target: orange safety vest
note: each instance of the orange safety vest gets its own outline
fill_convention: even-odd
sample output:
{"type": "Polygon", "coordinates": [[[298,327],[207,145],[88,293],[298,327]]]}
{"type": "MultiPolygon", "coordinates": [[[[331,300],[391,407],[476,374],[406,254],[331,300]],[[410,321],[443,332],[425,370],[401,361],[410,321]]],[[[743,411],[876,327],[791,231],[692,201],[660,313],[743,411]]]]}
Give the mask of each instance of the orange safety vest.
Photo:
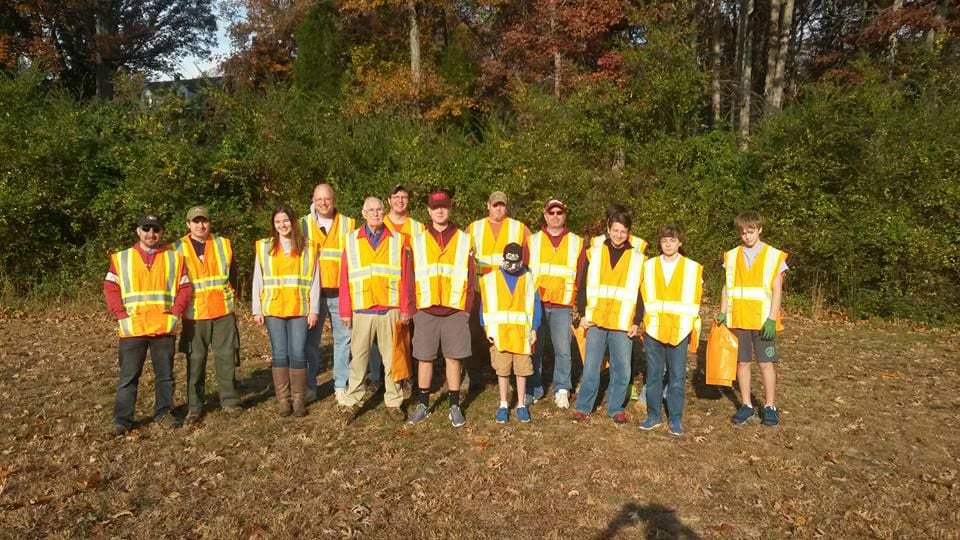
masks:
{"type": "Polygon", "coordinates": [[[529,237],[529,267],[537,279],[537,284],[543,302],[567,306],[573,306],[577,288],[576,278],[577,274],[577,265],[580,253],[583,247],[583,239],[578,235],[571,233],[567,233],[555,249],[545,231],[539,231],[529,237]]]}
{"type": "Polygon", "coordinates": [[[111,257],[113,265],[119,279],[122,301],[128,317],[118,321],[118,336],[123,337],[132,337],[174,334],[178,318],[172,314],[172,310],[184,264],[182,256],[174,250],[169,249],[156,253],[153,264],[148,268],[139,252],[134,247],[114,253],[111,257]]]}
{"type": "Polygon", "coordinates": [[[228,239],[215,235],[210,235],[205,244],[203,261],[199,258],[188,234],[174,243],[173,247],[184,259],[189,277],[193,286],[193,298],[183,317],[192,320],[206,320],[215,319],[234,312],[235,292],[229,282],[229,271],[233,256],[232,245],[228,239]]]}
{"type": "Polygon", "coordinates": [[[463,310],[466,304],[466,293],[468,281],[468,265],[471,248],[470,235],[458,229],[442,251],[431,233],[427,231],[412,238],[412,250],[416,288],[417,308],[424,309],[433,306],[443,306],[463,310]]]}
{"type": "Polygon", "coordinates": [[[298,255],[284,253],[281,249],[273,250],[272,237],[256,241],[255,251],[257,255],[257,262],[260,266],[263,284],[260,297],[263,316],[286,317],[302,317],[308,314],[310,306],[310,290],[312,285],[316,262],[315,252],[307,248],[298,255]]]}
{"type": "MultiPolygon", "coordinates": [[[[774,282],[789,254],[764,244],[749,269],[746,266],[746,259],[742,252],[742,245],[724,253],[725,278],[727,307],[727,324],[729,328],[759,330],[768,317],[771,309],[774,282]]],[[[778,331],[783,329],[778,312],[776,327],[778,331]]]]}
{"type": "Polygon", "coordinates": [[[409,238],[422,233],[425,231],[425,226],[420,222],[408,216],[405,222],[400,225],[395,224],[390,220],[389,216],[385,216],[384,221],[384,225],[392,232],[405,235],[409,238]]]}
{"type": "Polygon", "coordinates": [[[518,277],[512,294],[501,271],[495,271],[480,277],[480,287],[483,309],[483,319],[486,335],[494,340],[494,345],[498,351],[520,354],[531,354],[531,335],[534,316],[536,289],[535,280],[529,271],[518,277]]]}
{"type": "MultiPolygon", "coordinates": [[[[644,253],[648,245],[648,243],[638,236],[630,235],[628,240],[633,248],[641,253],[644,253]]],[[[591,248],[598,244],[602,244],[606,240],[607,236],[603,235],[594,236],[591,240],[591,248]]]]}
{"type": "Polygon", "coordinates": [[[346,241],[345,253],[347,260],[349,290],[353,310],[369,309],[374,306],[399,307],[400,299],[400,285],[402,274],[401,261],[405,241],[400,234],[388,235],[385,231],[376,251],[365,237],[360,238],[361,228],[350,234],[346,241]]]}
{"type": "Polygon", "coordinates": [[[661,256],[645,261],[643,269],[642,292],[644,307],[644,332],[660,342],[676,346],[689,335],[691,352],[697,350],[701,324],[699,313],[702,290],[702,265],[680,255],[670,281],[666,283],[661,256]]]}
{"type": "Polygon", "coordinates": [[[310,213],[302,217],[300,222],[301,230],[306,242],[314,252],[320,267],[320,278],[321,288],[335,288],[339,286],[339,275],[341,263],[341,257],[347,236],[356,229],[355,220],[337,212],[333,219],[331,229],[325,233],[322,232],[310,213]]]}
{"type": "Polygon", "coordinates": [[[510,243],[524,244],[524,237],[525,225],[517,220],[508,217],[504,219],[495,239],[488,218],[477,220],[470,224],[467,231],[472,238],[474,253],[477,264],[477,271],[479,275],[484,275],[498,268],[502,262],[502,254],[506,245],[510,243]]]}
{"type": "Polygon", "coordinates": [[[615,267],[611,269],[609,248],[602,242],[593,245],[586,254],[590,262],[587,273],[586,287],[587,304],[584,318],[600,327],[612,330],[629,331],[633,323],[640,286],[644,255],[636,249],[628,249],[622,254],[615,267]]]}

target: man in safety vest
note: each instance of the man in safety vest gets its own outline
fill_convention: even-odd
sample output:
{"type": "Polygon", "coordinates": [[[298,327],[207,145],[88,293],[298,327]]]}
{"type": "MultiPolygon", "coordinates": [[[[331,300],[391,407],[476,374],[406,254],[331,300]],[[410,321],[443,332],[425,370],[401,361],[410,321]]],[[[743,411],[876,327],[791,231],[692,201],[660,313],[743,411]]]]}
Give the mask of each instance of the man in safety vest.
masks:
{"type": "Polygon", "coordinates": [[[394,334],[397,323],[407,324],[416,310],[413,286],[413,273],[407,237],[384,226],[384,210],[382,202],[378,198],[368,197],[364,202],[362,211],[366,224],[348,236],[341,264],[340,277],[339,312],[344,326],[352,329],[351,346],[352,356],[348,386],[344,401],[350,409],[348,420],[354,416],[364,395],[364,382],[370,353],[376,341],[385,370],[383,385],[385,391],[384,400],[389,416],[400,423],[406,419],[401,409],[403,394],[393,376],[394,334]]]}
{"type": "Polygon", "coordinates": [[[173,363],[175,351],[175,335],[177,322],[189,305],[192,290],[183,259],[177,252],[160,243],[164,227],[159,218],[152,213],[138,219],[137,230],[138,242],[128,249],[111,254],[109,269],[104,282],[104,293],[108,309],[117,318],[119,339],[118,350],[120,374],[113,415],[114,424],[110,434],[116,436],[126,434],[133,425],[138,384],[149,349],[155,378],[154,421],[163,427],[174,428],[179,426],[179,420],[172,414],[174,387],[173,363]]]}
{"type": "Polygon", "coordinates": [[[515,219],[508,217],[508,199],[505,193],[501,191],[495,191],[489,195],[487,206],[488,217],[472,222],[467,230],[473,241],[474,256],[476,260],[478,273],[482,275],[497,269],[502,261],[502,254],[506,245],[510,243],[520,244],[524,249],[524,264],[528,261],[527,250],[527,241],[530,235],[530,231],[526,225],[515,219]]]}
{"type": "Polygon", "coordinates": [[[533,365],[531,360],[532,346],[536,341],[542,313],[540,297],[535,278],[522,262],[522,247],[517,243],[510,243],[505,247],[500,268],[481,277],[479,283],[480,299],[480,322],[491,345],[490,354],[493,367],[497,375],[500,401],[495,417],[496,423],[505,424],[509,416],[509,381],[511,373],[516,376],[517,396],[516,418],[523,423],[531,421],[530,413],[524,401],[526,380],[533,372],[533,365]]]}
{"type": "Polygon", "coordinates": [[[409,214],[409,208],[410,192],[402,185],[396,185],[388,198],[389,208],[389,212],[384,221],[384,225],[393,232],[397,232],[406,235],[408,239],[424,231],[424,224],[412,218],[409,214]]]}
{"type": "Polygon", "coordinates": [[[192,301],[184,314],[179,350],[187,356],[188,382],[187,386],[188,402],[187,424],[196,423],[201,419],[205,392],[205,380],[208,349],[213,353],[218,392],[222,409],[233,418],[243,412],[239,405],[239,394],[236,388],[235,369],[238,356],[239,339],[234,308],[237,274],[230,240],[212,233],[209,210],[202,206],[196,206],[187,211],[186,222],[189,233],[171,246],[183,257],[193,289],[192,301]]]}
{"type": "Polygon", "coordinates": [[[305,400],[309,402],[316,399],[317,377],[320,370],[320,343],[324,319],[330,317],[333,336],[333,379],[337,403],[343,406],[349,373],[351,331],[342,322],[339,312],[339,290],[341,257],[347,236],[356,229],[355,220],[340,213],[336,207],[336,196],[331,185],[322,182],[315,187],[309,213],[301,219],[300,228],[308,244],[315,251],[320,272],[321,290],[319,322],[308,331],[305,354],[308,368],[305,400]]]}
{"type": "Polygon", "coordinates": [[[783,275],[788,269],[786,262],[788,254],[760,241],[764,220],[755,212],[744,212],[734,219],[742,244],[724,254],[725,280],[720,299],[721,310],[716,319],[719,324],[726,324],[738,339],[738,355],[737,378],[743,404],[730,421],[735,425],[745,425],[755,414],[751,399],[752,359],[756,356],[760,369],[765,399],[761,423],[765,426],[777,426],[781,420],[775,404],[776,364],[778,357],[775,344],[776,332],[783,329],[780,319],[783,275]]]}
{"type": "MultiPolygon", "coordinates": [[[[561,200],[551,199],[544,206],[544,228],[528,239],[529,267],[536,278],[538,290],[543,302],[545,320],[554,352],[553,388],[555,405],[560,409],[569,409],[569,396],[572,389],[571,374],[571,350],[572,326],[576,316],[576,294],[586,260],[583,238],[569,231],[566,225],[566,206],[561,200]]],[[[544,396],[541,367],[545,346],[544,332],[540,332],[533,358],[533,374],[529,379],[526,391],[526,401],[532,403],[544,396]]]]}
{"type": "Polygon", "coordinates": [[[666,397],[670,435],[679,436],[683,435],[682,420],[688,350],[697,351],[700,329],[699,309],[702,292],[702,266],[682,255],[684,236],[682,231],[677,225],[667,224],[657,231],[661,255],[644,262],[641,287],[644,309],[644,348],[646,360],[646,388],[647,418],[639,425],[640,429],[648,431],[660,425],[663,400],[663,375],[666,367],[669,379],[666,397]]]}
{"type": "Polygon", "coordinates": [[[461,361],[471,355],[471,343],[469,322],[476,286],[475,265],[472,257],[470,236],[450,221],[452,198],[449,192],[441,190],[430,193],[427,203],[431,220],[424,233],[414,236],[412,240],[417,311],[414,317],[416,328],[412,342],[413,357],[417,360],[417,406],[408,420],[413,425],[426,419],[429,414],[428,403],[433,370],[433,362],[439,350],[445,359],[449,404],[449,418],[454,427],[461,427],[466,423],[460,405],[461,361]]]}

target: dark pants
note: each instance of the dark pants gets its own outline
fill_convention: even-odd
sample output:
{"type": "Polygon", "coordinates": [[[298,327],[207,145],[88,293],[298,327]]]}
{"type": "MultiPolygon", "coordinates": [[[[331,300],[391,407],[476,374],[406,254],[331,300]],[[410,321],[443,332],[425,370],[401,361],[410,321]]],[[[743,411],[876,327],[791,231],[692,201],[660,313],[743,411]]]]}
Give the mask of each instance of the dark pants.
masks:
{"type": "Polygon", "coordinates": [[[114,422],[127,428],[132,427],[134,417],[138,385],[149,348],[155,378],[155,396],[154,419],[158,420],[171,411],[174,391],[173,364],[175,349],[175,337],[171,335],[160,336],[120,338],[118,347],[120,374],[114,410],[114,422]]]}
{"type": "Polygon", "coordinates": [[[214,319],[197,321],[184,319],[180,342],[180,351],[186,353],[187,361],[188,383],[187,387],[189,412],[200,413],[204,404],[205,388],[205,380],[208,351],[213,353],[218,393],[222,407],[239,406],[239,394],[236,388],[235,371],[239,342],[235,316],[233,313],[214,319]]]}

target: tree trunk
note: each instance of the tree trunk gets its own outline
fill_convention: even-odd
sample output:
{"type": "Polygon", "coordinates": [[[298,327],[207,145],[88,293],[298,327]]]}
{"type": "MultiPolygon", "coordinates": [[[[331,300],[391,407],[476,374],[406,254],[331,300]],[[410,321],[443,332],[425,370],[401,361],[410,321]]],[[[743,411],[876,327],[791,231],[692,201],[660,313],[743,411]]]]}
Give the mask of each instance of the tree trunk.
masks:
{"type": "Polygon", "coordinates": [[[775,82],[776,65],[779,51],[780,37],[781,32],[780,27],[780,17],[783,0],[770,0],[770,16],[767,35],[767,60],[764,87],[764,94],[767,99],[767,104],[770,105],[770,100],[775,82]]]}
{"type": "Polygon", "coordinates": [[[111,41],[114,25],[111,2],[110,0],[97,0],[94,51],[96,97],[103,101],[113,100],[113,57],[111,49],[112,45],[111,41]]]}
{"type": "Polygon", "coordinates": [[[721,13],[720,6],[722,0],[713,0],[713,11],[712,15],[714,20],[712,32],[712,67],[711,98],[713,119],[715,127],[720,125],[722,114],[721,87],[720,79],[722,62],[721,55],[721,13]]]}
{"type": "Polygon", "coordinates": [[[554,48],[553,56],[554,72],[554,94],[557,99],[561,98],[562,86],[562,55],[559,49],[559,43],[556,34],[556,0],[550,1],[550,20],[551,36],[554,48]]]}
{"type": "Polygon", "coordinates": [[[411,80],[415,96],[419,99],[422,80],[422,72],[419,25],[418,22],[416,0],[407,0],[407,9],[410,28],[409,40],[410,46],[411,80]]]}
{"type": "MultiPolygon", "coordinates": [[[[898,46],[898,33],[900,26],[898,25],[889,37],[889,42],[890,46],[889,51],[889,59],[892,63],[896,57],[898,46]]],[[[903,6],[903,0],[893,0],[892,13],[896,16],[897,12],[901,10],[903,6]]]]}
{"type": "Polygon", "coordinates": [[[739,144],[742,149],[746,148],[750,132],[752,85],[752,40],[751,20],[754,8],[754,0],[742,0],[740,18],[738,22],[738,33],[741,38],[741,59],[739,63],[741,67],[739,86],[741,97],[739,105],[739,119],[738,126],[739,144]]]}
{"type": "Polygon", "coordinates": [[[783,13],[781,19],[781,25],[772,94],[768,98],[768,102],[771,107],[776,110],[781,110],[783,102],[784,90],[786,84],[786,62],[791,50],[791,40],[794,4],[794,0],[784,0],[783,13]]]}

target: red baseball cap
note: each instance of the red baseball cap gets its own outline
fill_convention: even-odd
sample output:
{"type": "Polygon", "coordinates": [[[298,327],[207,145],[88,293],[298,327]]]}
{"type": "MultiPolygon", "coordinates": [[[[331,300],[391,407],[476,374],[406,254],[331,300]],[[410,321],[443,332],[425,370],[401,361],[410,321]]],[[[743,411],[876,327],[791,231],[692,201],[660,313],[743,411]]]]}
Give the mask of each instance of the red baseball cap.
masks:
{"type": "Polygon", "coordinates": [[[452,200],[448,192],[443,190],[439,190],[430,193],[428,197],[427,204],[428,208],[433,209],[444,207],[448,208],[452,208],[452,200]]]}
{"type": "Polygon", "coordinates": [[[544,212],[548,212],[552,208],[558,207],[562,210],[566,211],[566,205],[561,201],[557,199],[551,199],[546,202],[544,208],[544,212]]]}

